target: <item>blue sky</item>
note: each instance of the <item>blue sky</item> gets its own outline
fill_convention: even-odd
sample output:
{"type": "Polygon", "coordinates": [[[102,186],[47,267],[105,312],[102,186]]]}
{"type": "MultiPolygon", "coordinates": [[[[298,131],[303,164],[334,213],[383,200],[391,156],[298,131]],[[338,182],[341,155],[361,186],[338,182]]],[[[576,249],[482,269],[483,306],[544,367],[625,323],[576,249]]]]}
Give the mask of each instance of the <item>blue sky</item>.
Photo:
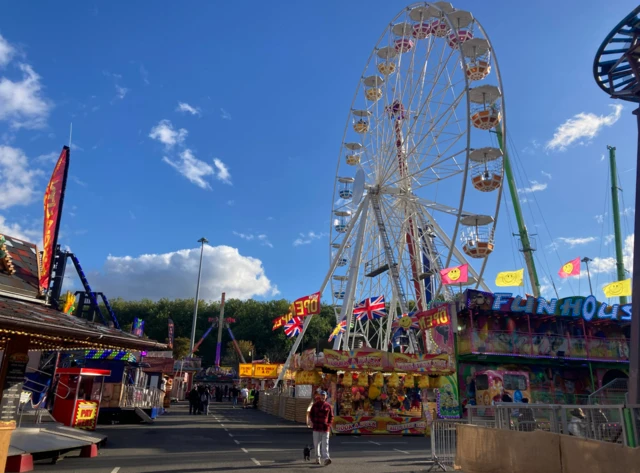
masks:
{"type": "MultiPolygon", "coordinates": [[[[55,158],[69,137],[69,124],[73,122],[72,160],[60,240],[78,255],[96,288],[113,297],[192,297],[198,253],[196,240],[205,235],[209,240],[203,275],[205,298],[217,298],[222,290],[239,297],[294,298],[316,291],[328,269],[329,227],[336,163],[351,101],[364,66],[381,32],[406,3],[375,0],[366,2],[187,2],[156,2],[151,10],[146,3],[24,2],[5,3],[0,21],[0,171],[0,231],[39,242],[42,236],[42,195],[55,158]]],[[[613,280],[610,212],[605,206],[607,178],[606,144],[616,145],[628,230],[632,233],[636,134],[632,105],[613,102],[595,85],[591,71],[593,57],[603,37],[637,4],[626,0],[601,4],[593,10],[574,0],[559,2],[457,1],[453,6],[474,12],[492,40],[502,73],[511,150],[522,188],[527,225],[537,236],[539,272],[555,274],[561,264],[577,256],[596,258],[594,281],[598,286],[613,280]]],[[[501,213],[495,250],[486,274],[491,281],[498,271],[523,267],[513,249],[505,206],[501,213]]],[[[560,285],[561,295],[588,291],[585,278],[560,285]]],[[[546,281],[545,295],[553,295],[546,281]]]]}

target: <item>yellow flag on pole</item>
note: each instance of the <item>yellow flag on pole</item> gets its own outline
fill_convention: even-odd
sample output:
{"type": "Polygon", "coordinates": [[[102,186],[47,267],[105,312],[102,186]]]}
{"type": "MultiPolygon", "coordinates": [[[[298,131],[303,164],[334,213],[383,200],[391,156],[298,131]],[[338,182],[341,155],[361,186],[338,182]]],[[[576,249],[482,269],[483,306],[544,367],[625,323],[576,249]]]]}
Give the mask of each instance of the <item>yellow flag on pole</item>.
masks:
{"type": "Polygon", "coordinates": [[[496,276],[495,285],[499,287],[524,286],[524,269],[513,271],[509,271],[501,272],[496,276]]]}
{"type": "Polygon", "coordinates": [[[618,281],[605,285],[603,288],[604,293],[607,298],[615,297],[630,296],[632,295],[631,277],[629,279],[618,281]]]}

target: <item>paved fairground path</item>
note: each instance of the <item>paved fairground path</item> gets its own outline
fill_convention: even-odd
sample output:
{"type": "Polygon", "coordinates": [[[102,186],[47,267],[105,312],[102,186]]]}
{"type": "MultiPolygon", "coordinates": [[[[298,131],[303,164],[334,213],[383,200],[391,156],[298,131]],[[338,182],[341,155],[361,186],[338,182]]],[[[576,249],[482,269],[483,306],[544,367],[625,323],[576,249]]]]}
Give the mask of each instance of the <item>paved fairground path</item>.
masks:
{"type": "Polygon", "coordinates": [[[325,467],[303,461],[303,447],[312,443],[311,431],[305,426],[286,421],[254,409],[233,408],[229,403],[212,403],[209,416],[189,416],[187,405],[175,405],[152,425],[127,425],[99,426],[98,430],[108,436],[107,445],[100,450],[99,457],[90,459],[77,458],[77,453],[71,453],[55,465],[45,462],[36,463],[35,473],[155,473],[258,472],[262,470],[293,472],[308,472],[314,470],[366,473],[409,472],[428,470],[429,446],[428,438],[393,436],[332,436],[330,440],[330,454],[333,463],[325,467]]]}

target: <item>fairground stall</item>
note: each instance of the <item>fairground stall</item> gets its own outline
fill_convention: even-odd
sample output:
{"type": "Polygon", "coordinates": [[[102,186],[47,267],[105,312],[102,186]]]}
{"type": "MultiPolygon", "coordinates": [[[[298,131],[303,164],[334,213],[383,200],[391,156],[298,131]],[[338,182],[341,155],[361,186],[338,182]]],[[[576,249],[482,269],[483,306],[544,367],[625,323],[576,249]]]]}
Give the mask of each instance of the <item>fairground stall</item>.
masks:
{"type": "Polygon", "coordinates": [[[303,353],[296,366],[295,380],[297,390],[302,386],[308,386],[309,396],[319,388],[328,392],[328,400],[334,407],[335,414],[333,432],[340,434],[374,434],[425,435],[428,431],[428,423],[434,418],[456,418],[460,416],[454,361],[450,354],[416,354],[385,352],[368,349],[348,351],[325,350],[317,355],[313,349],[303,353]]]}
{"type": "Polygon", "coordinates": [[[123,350],[86,350],[79,362],[83,367],[106,370],[110,373],[105,379],[99,417],[98,422],[103,424],[148,422],[156,418],[164,408],[165,391],[161,388],[167,383],[162,372],[173,367],[173,358],[153,358],[146,359],[141,356],[141,352],[135,352],[123,350]]]}
{"type": "Polygon", "coordinates": [[[458,376],[462,404],[487,405],[497,402],[525,401],[532,403],[571,404],[587,403],[589,395],[613,380],[628,377],[631,304],[613,305],[597,301],[594,296],[546,300],[541,298],[514,296],[509,293],[495,293],[467,290],[459,305],[457,334],[458,376]]]}

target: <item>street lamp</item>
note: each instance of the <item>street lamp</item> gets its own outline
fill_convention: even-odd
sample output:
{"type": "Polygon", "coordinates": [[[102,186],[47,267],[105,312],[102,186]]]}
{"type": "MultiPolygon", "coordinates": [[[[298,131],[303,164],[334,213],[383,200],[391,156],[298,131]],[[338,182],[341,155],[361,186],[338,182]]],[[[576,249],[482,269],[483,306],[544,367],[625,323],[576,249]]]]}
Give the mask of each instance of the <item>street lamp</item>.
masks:
{"type": "Polygon", "coordinates": [[[590,272],[588,264],[589,262],[593,261],[593,260],[587,257],[585,257],[580,261],[586,264],[587,273],[588,277],[589,286],[590,290],[590,295],[593,295],[592,285],[590,276],[590,272]]]}
{"type": "Polygon", "coordinates": [[[195,342],[196,327],[198,308],[199,292],[201,275],[202,263],[203,258],[204,244],[209,242],[205,237],[203,237],[197,241],[201,244],[201,252],[199,266],[195,298],[193,319],[192,324],[192,329],[190,343],[190,348],[189,357],[193,356],[193,353],[195,342]]]}

